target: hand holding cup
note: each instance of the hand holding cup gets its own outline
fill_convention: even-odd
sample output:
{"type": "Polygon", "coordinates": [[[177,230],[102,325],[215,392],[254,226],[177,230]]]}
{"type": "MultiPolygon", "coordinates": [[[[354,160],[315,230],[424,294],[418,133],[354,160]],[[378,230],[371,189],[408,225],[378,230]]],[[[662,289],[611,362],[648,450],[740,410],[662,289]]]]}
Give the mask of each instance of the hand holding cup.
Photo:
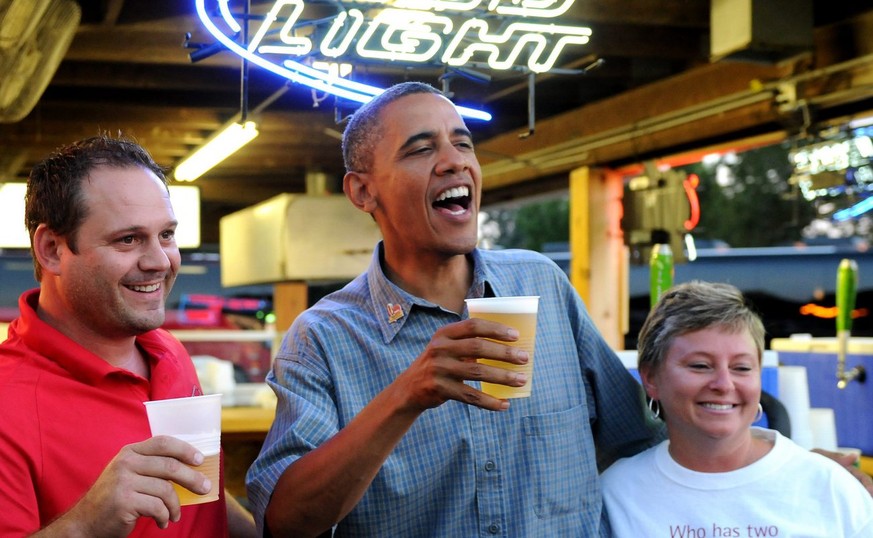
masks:
{"type": "Polygon", "coordinates": [[[478,359],[480,363],[525,374],[528,382],[520,387],[516,387],[493,383],[481,382],[482,392],[491,396],[502,399],[529,397],[531,395],[533,376],[533,363],[535,343],[538,305],[539,296],[518,296],[516,297],[496,297],[468,299],[466,301],[470,318],[479,318],[497,322],[516,329],[519,334],[518,340],[509,344],[523,349],[528,353],[529,359],[527,363],[519,365],[496,360],[478,359]]]}
{"type": "Polygon", "coordinates": [[[203,463],[192,468],[206,475],[211,483],[211,490],[205,495],[196,494],[174,482],[172,482],[182,506],[211,502],[219,499],[221,411],[221,394],[206,395],[144,402],[148,415],[152,436],[166,435],[182,440],[192,445],[204,455],[203,463]]]}

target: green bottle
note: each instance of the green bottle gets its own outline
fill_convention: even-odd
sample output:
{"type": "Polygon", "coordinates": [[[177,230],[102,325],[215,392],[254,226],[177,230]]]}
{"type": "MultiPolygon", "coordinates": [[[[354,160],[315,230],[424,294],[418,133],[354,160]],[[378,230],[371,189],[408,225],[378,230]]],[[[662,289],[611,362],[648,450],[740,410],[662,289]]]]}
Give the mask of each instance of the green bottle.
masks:
{"type": "Polygon", "coordinates": [[[669,244],[658,243],[653,245],[650,262],[650,306],[653,308],[663,293],[672,286],[674,275],[673,255],[669,244]]]}
{"type": "Polygon", "coordinates": [[[842,333],[847,334],[851,332],[852,326],[852,315],[855,305],[858,281],[858,269],[857,264],[854,260],[848,259],[842,259],[838,267],[836,290],[836,304],[838,308],[836,322],[836,326],[838,335],[842,333]]]}
{"type": "Polygon", "coordinates": [[[864,382],[865,374],[862,366],[857,366],[850,371],[846,373],[846,361],[852,327],[852,315],[855,305],[858,282],[858,270],[857,263],[850,259],[842,259],[838,267],[836,286],[836,297],[837,315],[836,319],[837,337],[837,370],[838,388],[845,389],[849,382],[856,379],[860,382],[864,382]]]}

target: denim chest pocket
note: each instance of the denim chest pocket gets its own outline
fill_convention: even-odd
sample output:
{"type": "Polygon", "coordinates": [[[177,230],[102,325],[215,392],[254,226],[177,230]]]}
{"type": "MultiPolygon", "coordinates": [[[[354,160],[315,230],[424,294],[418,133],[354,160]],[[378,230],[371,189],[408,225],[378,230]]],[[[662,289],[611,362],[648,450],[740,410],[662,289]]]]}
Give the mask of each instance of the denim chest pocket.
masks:
{"type": "Polygon", "coordinates": [[[583,404],[570,409],[554,413],[523,417],[524,445],[528,468],[532,470],[530,486],[534,496],[534,510],[537,517],[542,518],[564,515],[581,511],[599,510],[599,493],[597,468],[587,409],[583,404]]]}

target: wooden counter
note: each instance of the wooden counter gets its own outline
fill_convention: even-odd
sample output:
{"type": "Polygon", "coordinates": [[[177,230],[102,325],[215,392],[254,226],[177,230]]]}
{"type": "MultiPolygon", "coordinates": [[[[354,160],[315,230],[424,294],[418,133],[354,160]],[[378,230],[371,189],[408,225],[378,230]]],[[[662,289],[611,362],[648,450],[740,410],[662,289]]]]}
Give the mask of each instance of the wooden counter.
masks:
{"type": "Polygon", "coordinates": [[[270,409],[258,407],[224,407],[222,410],[221,424],[222,436],[236,436],[240,435],[255,436],[259,436],[263,440],[273,421],[275,416],[275,408],[270,409]]]}
{"type": "Polygon", "coordinates": [[[273,421],[275,414],[275,409],[271,409],[256,407],[224,407],[222,411],[222,446],[224,450],[225,478],[225,488],[236,497],[242,499],[246,498],[245,483],[245,474],[258,455],[268,430],[273,421]]]}

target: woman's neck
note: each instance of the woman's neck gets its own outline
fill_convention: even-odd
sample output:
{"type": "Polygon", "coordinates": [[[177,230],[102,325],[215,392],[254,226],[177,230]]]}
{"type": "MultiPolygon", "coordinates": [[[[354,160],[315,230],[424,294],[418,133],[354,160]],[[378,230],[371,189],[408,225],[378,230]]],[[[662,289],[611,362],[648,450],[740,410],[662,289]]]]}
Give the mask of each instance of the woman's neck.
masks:
{"type": "Polygon", "coordinates": [[[750,429],[747,434],[734,439],[712,439],[702,442],[698,439],[677,439],[678,436],[670,436],[669,452],[672,459],[685,468],[700,472],[712,473],[733,471],[748,466],[764,457],[774,446],[774,442],[752,435],[750,429]]]}

